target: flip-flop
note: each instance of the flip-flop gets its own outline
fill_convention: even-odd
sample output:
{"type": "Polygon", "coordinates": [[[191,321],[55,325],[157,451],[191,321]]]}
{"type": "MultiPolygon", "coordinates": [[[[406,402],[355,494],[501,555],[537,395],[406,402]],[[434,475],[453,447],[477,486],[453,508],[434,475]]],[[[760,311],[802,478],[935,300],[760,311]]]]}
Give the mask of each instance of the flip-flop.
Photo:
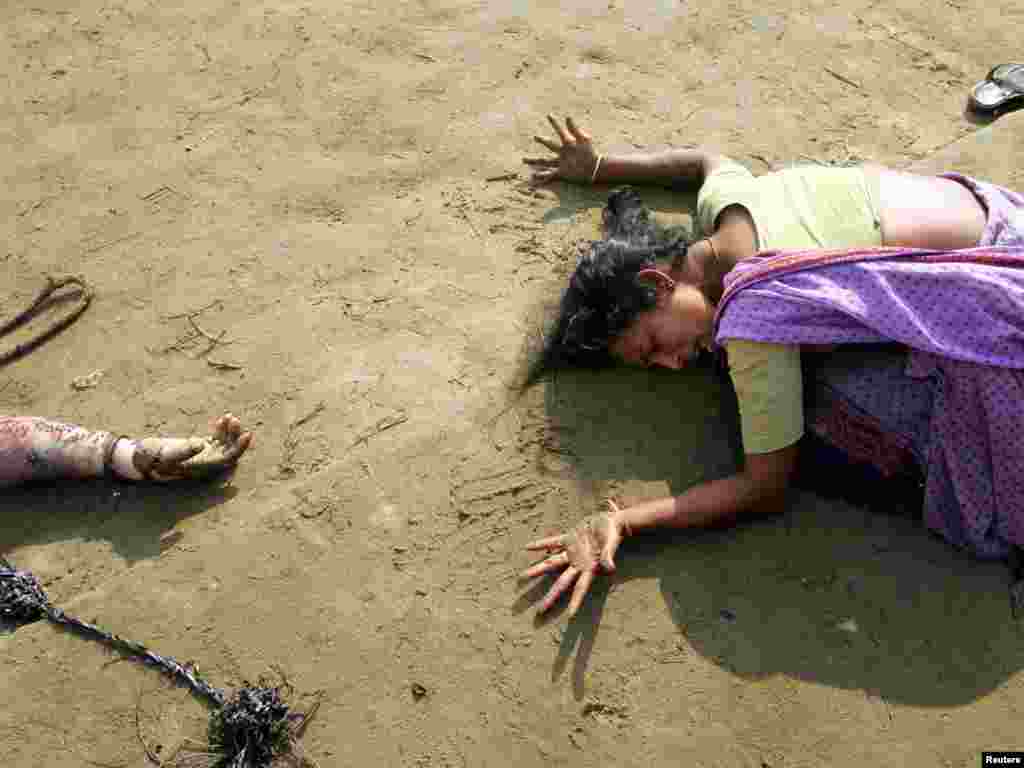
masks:
{"type": "Polygon", "coordinates": [[[969,98],[970,107],[977,112],[985,114],[1001,114],[1024,106],[1024,63],[1008,63],[995,66],[988,74],[984,80],[978,83],[972,88],[969,98]]]}
{"type": "Polygon", "coordinates": [[[1024,82],[1024,63],[1006,63],[995,66],[990,70],[985,79],[997,83],[1015,85],[1020,88],[1024,82]]]}

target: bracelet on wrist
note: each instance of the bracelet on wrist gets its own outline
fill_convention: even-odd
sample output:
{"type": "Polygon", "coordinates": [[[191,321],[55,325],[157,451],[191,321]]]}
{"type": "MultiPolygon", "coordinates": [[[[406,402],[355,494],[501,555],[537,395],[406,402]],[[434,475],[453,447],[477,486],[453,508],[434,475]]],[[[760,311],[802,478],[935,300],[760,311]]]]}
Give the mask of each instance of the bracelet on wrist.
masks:
{"type": "Polygon", "coordinates": [[[623,534],[628,537],[632,536],[632,528],[623,516],[622,511],[610,498],[607,501],[609,508],[607,512],[608,516],[612,522],[618,521],[623,534]]]}
{"type": "Polygon", "coordinates": [[[104,448],[103,467],[103,478],[110,480],[118,477],[113,468],[113,459],[115,450],[119,441],[130,439],[123,435],[115,437],[112,433],[109,438],[109,444],[104,448]]]}

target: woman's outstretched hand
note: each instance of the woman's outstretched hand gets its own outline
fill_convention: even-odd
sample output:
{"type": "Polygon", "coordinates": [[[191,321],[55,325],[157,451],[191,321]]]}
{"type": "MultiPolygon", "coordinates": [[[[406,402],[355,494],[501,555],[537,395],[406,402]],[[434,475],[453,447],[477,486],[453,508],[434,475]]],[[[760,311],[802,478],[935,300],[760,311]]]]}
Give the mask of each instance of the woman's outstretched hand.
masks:
{"type": "Polygon", "coordinates": [[[536,141],[556,154],[556,158],[524,158],[523,162],[535,169],[531,177],[532,183],[541,184],[559,180],[578,183],[591,182],[598,167],[599,155],[594,149],[591,136],[585,131],[578,127],[571,117],[566,117],[564,129],[553,116],[548,115],[548,119],[561,144],[540,136],[534,136],[536,141]]]}
{"type": "Polygon", "coordinates": [[[560,575],[545,596],[538,610],[540,614],[547,612],[558,599],[564,593],[575,583],[569,607],[570,616],[574,616],[579,609],[598,571],[615,572],[614,556],[620,544],[629,531],[622,518],[621,511],[612,500],[608,500],[609,510],[604,514],[597,514],[583,521],[569,533],[538,540],[527,545],[527,550],[553,552],[551,556],[524,572],[523,577],[530,578],[550,572],[561,571],[560,575]]]}

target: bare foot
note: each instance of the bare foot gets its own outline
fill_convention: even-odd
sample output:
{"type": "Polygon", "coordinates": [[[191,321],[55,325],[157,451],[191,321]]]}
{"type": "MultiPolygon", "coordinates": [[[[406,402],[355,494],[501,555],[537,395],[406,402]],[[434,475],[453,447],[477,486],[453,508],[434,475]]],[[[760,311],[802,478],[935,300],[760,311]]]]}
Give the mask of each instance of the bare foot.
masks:
{"type": "Polygon", "coordinates": [[[208,437],[169,438],[153,437],[136,440],[121,440],[116,444],[113,456],[113,470],[125,479],[165,482],[183,479],[202,479],[233,469],[239,459],[251,445],[253,437],[251,432],[243,432],[241,422],[231,414],[226,414],[214,421],[212,434],[208,437]]]}

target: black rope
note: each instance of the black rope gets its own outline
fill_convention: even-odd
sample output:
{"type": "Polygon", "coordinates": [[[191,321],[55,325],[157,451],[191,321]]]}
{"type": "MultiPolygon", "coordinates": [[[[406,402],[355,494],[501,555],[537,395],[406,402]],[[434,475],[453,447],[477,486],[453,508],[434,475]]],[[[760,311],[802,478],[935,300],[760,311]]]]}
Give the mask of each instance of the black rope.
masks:
{"type": "Polygon", "coordinates": [[[58,320],[35,336],[0,355],[0,367],[5,366],[32,351],[68,327],[84,313],[93,299],[93,292],[82,279],[75,277],[67,277],[59,279],[48,277],[47,284],[27,308],[0,327],[0,338],[29,321],[40,311],[55,292],[69,285],[74,285],[80,287],[79,306],[68,315],[58,320]]]}
{"type": "Polygon", "coordinates": [[[136,658],[145,664],[159,669],[173,679],[189,688],[192,692],[216,707],[224,707],[224,694],[199,677],[193,669],[181,664],[174,659],[156,654],[141,644],[107,632],[96,626],[64,613],[61,609],[50,606],[46,609],[45,617],[53,623],[69,629],[89,639],[96,640],[125,655],[136,658]]]}
{"type": "Polygon", "coordinates": [[[296,741],[319,706],[319,701],[306,713],[292,713],[284,701],[280,687],[246,685],[230,696],[202,679],[192,667],[184,665],[172,658],[156,654],[140,643],[124,639],[66,613],[52,605],[35,576],[28,572],[15,569],[6,559],[0,557],[0,620],[18,626],[44,619],[60,627],[101,643],[131,658],[158,669],[213,706],[208,735],[209,741],[218,758],[213,765],[220,768],[268,768],[279,758],[291,758],[293,764],[303,764],[296,741]]]}

